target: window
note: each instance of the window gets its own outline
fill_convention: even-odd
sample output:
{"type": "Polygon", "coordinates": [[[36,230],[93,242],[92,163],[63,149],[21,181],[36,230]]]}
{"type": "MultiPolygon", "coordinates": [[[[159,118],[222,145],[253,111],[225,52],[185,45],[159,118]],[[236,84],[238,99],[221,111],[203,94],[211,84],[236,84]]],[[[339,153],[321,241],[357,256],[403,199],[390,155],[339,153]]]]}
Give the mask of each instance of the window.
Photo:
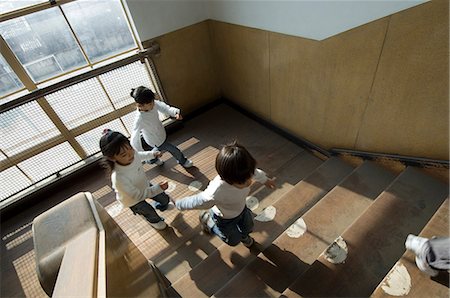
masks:
{"type": "Polygon", "coordinates": [[[19,1],[5,0],[0,0],[0,13],[7,13],[11,11],[15,10],[34,5],[35,4],[46,2],[48,0],[23,0],[19,1]]]}
{"type": "Polygon", "coordinates": [[[30,15],[7,21],[0,24],[0,33],[3,37],[27,72],[36,83],[88,64],[84,57],[59,8],[55,7],[46,10],[34,13],[30,15]]]}
{"type": "Polygon", "coordinates": [[[23,88],[23,85],[19,79],[10,67],[2,56],[0,56],[0,97],[6,94],[11,93],[12,93],[23,88]]]}
{"type": "Polygon", "coordinates": [[[2,55],[0,59],[0,105],[11,106],[0,112],[0,181],[0,207],[29,190],[55,178],[61,173],[86,163],[87,159],[98,156],[98,141],[104,128],[117,130],[128,136],[132,125],[134,102],[129,95],[131,88],[143,85],[156,90],[148,65],[140,63],[137,56],[113,66],[108,65],[136,52],[138,45],[124,10],[122,0],[94,1],[90,0],[64,1],[65,3],[51,6],[45,1],[0,1],[0,46],[2,55]],[[88,78],[83,75],[81,83],[68,80],[67,85],[60,87],[37,100],[21,103],[21,96],[35,89],[50,87],[56,83],[81,73],[93,74],[88,78]],[[14,100],[14,105],[6,105],[10,100],[14,100]],[[106,70],[97,71],[99,66],[106,70]],[[32,9],[25,8],[34,5],[32,9]]]}
{"type": "Polygon", "coordinates": [[[77,1],[63,5],[62,8],[88,57],[91,62],[95,62],[116,54],[136,48],[136,44],[134,40],[119,1],[115,0],[105,1],[96,1],[88,0],[86,1],[77,1]]]}

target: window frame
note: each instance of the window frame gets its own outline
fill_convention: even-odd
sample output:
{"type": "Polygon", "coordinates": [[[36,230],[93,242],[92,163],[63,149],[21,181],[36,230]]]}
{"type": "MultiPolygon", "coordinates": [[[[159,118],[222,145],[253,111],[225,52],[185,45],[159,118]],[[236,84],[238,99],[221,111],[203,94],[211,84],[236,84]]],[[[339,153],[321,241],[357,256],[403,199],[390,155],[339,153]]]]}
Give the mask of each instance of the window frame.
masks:
{"type": "MultiPolygon", "coordinates": [[[[113,116],[115,120],[135,110],[133,103],[115,110],[96,119],[80,125],[72,129],[68,129],[49,104],[45,96],[60,90],[92,78],[97,78],[103,74],[123,66],[139,61],[144,64],[150,82],[163,101],[165,101],[165,95],[154,64],[151,57],[158,54],[160,50],[159,45],[152,41],[141,43],[137,36],[135,29],[123,0],[119,0],[124,15],[136,47],[108,57],[92,63],[87,58],[83,48],[60,6],[78,0],[51,0],[46,2],[19,9],[0,15],[0,22],[23,16],[58,6],[71,30],[81,51],[84,55],[88,64],[82,67],[68,71],[48,79],[35,83],[1,35],[0,36],[0,52],[10,67],[22,83],[23,88],[0,97],[0,110],[1,114],[30,102],[37,102],[59,131],[59,135],[38,144],[28,150],[9,156],[0,149],[0,151],[6,158],[0,161],[0,171],[15,167],[33,183],[31,185],[5,198],[0,201],[0,209],[19,199],[38,188],[56,181],[65,175],[95,162],[100,158],[99,153],[87,154],[75,138],[95,127],[111,120],[113,116]],[[82,160],[63,169],[55,169],[55,173],[39,181],[34,181],[17,165],[36,154],[41,153],[56,146],[67,141],[82,160]]],[[[174,120],[166,119],[164,125],[170,123],[174,120]]]]}

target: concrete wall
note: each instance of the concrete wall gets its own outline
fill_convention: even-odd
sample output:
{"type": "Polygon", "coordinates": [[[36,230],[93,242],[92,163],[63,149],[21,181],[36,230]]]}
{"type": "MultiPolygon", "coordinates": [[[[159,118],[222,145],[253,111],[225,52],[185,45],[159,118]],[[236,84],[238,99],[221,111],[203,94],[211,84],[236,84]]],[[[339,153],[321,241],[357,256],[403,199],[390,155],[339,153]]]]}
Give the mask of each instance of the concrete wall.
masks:
{"type": "Polygon", "coordinates": [[[169,103],[182,109],[182,113],[186,114],[212,101],[217,99],[221,96],[219,82],[216,76],[213,59],[208,22],[204,21],[196,24],[153,39],[160,44],[161,54],[153,59],[166,96],[169,103]]]}
{"type": "Polygon", "coordinates": [[[337,35],[320,42],[256,29],[212,21],[212,39],[219,78],[224,95],[238,104],[294,134],[305,138],[328,149],[333,147],[441,159],[448,159],[448,55],[449,51],[448,42],[448,0],[435,0],[337,35]]]}
{"type": "MultiPolygon", "coordinates": [[[[447,0],[435,0],[353,29],[332,37],[319,41],[215,21],[206,21],[190,25],[205,12],[199,1],[187,1],[196,3],[184,21],[185,28],[156,37],[161,46],[162,54],[155,61],[166,94],[170,103],[182,108],[185,113],[193,110],[223,95],[245,108],[293,134],[307,139],[327,149],[334,147],[448,160],[448,59],[449,5],[447,0]]],[[[158,31],[140,28],[144,37],[153,38],[158,31]]],[[[178,11],[175,0],[170,8],[171,12],[178,11]]],[[[175,17],[162,14],[160,20],[175,17]]]]}
{"type": "Polygon", "coordinates": [[[411,0],[391,1],[387,0],[371,1],[314,1],[244,0],[235,1],[223,0],[207,1],[208,15],[210,19],[243,26],[260,29],[317,40],[321,40],[395,13],[426,2],[421,0],[411,0]]]}
{"type": "Polygon", "coordinates": [[[156,37],[185,27],[208,19],[208,10],[205,1],[193,0],[126,0],[126,5],[134,23],[137,32],[141,41],[145,41],[156,37]]]}

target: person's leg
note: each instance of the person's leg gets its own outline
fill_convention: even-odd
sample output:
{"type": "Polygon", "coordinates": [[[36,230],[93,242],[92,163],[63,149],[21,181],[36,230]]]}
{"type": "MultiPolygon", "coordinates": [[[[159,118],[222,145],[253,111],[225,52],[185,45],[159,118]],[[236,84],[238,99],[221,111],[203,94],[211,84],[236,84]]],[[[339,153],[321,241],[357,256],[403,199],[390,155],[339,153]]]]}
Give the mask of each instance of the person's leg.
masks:
{"type": "Polygon", "coordinates": [[[252,231],[254,226],[253,218],[253,214],[249,208],[245,207],[245,208],[241,215],[240,220],[238,224],[238,227],[241,232],[241,241],[244,245],[248,247],[252,245],[253,245],[254,241],[252,237],[249,235],[252,231]]]}
{"type": "Polygon", "coordinates": [[[144,200],[130,207],[131,210],[136,214],[138,214],[144,216],[150,223],[154,223],[158,222],[162,220],[160,216],[159,216],[151,205],[144,200]]]}
{"type": "MultiPolygon", "coordinates": [[[[161,211],[165,211],[168,208],[170,200],[169,196],[164,192],[163,192],[151,198],[155,201],[153,207],[161,211]]],[[[152,185],[151,183],[150,185],[152,185]]]]}
{"type": "Polygon", "coordinates": [[[211,231],[220,238],[226,243],[231,246],[235,246],[240,243],[241,239],[242,239],[242,235],[238,228],[238,223],[241,216],[231,219],[225,219],[221,218],[214,214],[214,221],[216,222],[216,226],[211,231]]]}
{"type": "Polygon", "coordinates": [[[170,152],[180,165],[184,165],[186,163],[187,159],[181,151],[175,146],[165,140],[164,143],[157,147],[161,151],[166,151],[170,152]]]}
{"type": "MultiPolygon", "coordinates": [[[[142,147],[144,150],[145,151],[149,151],[153,150],[154,147],[153,147],[146,143],[143,137],[141,135],[141,141],[142,147]]],[[[163,165],[164,163],[163,161],[158,158],[155,158],[147,162],[148,163],[152,164],[163,165]]]]}

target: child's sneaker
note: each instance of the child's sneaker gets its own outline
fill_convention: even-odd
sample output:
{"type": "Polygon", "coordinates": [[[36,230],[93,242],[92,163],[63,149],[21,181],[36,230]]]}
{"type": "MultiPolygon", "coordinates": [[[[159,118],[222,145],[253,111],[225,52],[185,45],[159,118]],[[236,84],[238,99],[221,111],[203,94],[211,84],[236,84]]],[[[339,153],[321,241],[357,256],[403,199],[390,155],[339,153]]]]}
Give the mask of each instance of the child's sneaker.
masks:
{"type": "Polygon", "coordinates": [[[164,165],[164,161],[160,160],[162,159],[157,158],[154,162],[154,164],[159,165],[157,166],[161,166],[164,165]]]}
{"type": "Polygon", "coordinates": [[[205,231],[207,233],[212,234],[212,230],[215,224],[214,220],[213,220],[209,211],[210,210],[203,210],[205,211],[201,211],[199,217],[200,222],[202,225],[203,231],[205,231]]]}
{"type": "Polygon", "coordinates": [[[185,168],[189,168],[193,166],[193,162],[190,160],[188,158],[182,166],[185,168]]]}
{"type": "Polygon", "coordinates": [[[167,225],[162,219],[161,221],[154,223],[150,223],[150,224],[154,229],[158,230],[162,230],[166,228],[167,226],[167,225]]]}
{"type": "Polygon", "coordinates": [[[254,239],[250,236],[248,235],[247,237],[241,240],[241,242],[242,242],[244,246],[249,247],[251,247],[254,243],[254,239]]]}

